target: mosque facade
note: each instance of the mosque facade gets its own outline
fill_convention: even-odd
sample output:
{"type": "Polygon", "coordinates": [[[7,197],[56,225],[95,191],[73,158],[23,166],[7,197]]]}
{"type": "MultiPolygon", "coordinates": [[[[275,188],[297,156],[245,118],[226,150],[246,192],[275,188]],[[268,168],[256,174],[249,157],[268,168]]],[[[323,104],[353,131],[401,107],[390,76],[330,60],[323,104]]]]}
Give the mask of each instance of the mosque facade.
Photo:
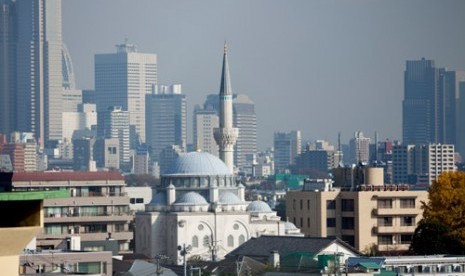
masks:
{"type": "Polygon", "coordinates": [[[234,146],[238,133],[237,129],[232,127],[232,96],[227,58],[227,48],[225,44],[220,90],[220,127],[215,130],[215,139],[219,145],[220,159],[208,153],[199,151],[181,154],[173,163],[165,174],[161,175],[161,187],[156,190],[151,202],[146,207],[145,212],[136,213],[135,227],[135,253],[140,253],[152,258],[162,255],[167,256],[173,263],[182,264],[183,260],[180,248],[189,248],[188,257],[197,256],[205,260],[220,260],[228,253],[249,239],[263,235],[295,235],[302,236],[299,230],[291,223],[281,221],[279,216],[263,201],[245,202],[245,188],[242,184],[238,184],[233,173],[234,146]]]}

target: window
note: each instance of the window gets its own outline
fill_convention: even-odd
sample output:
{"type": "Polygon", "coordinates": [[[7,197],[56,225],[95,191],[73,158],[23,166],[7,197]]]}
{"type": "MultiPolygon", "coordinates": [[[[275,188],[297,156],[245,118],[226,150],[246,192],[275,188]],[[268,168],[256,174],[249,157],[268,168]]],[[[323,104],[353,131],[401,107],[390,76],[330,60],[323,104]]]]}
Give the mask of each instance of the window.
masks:
{"type": "Polygon", "coordinates": [[[307,209],[310,210],[310,200],[307,200],[307,209]]]}
{"type": "Polygon", "coordinates": [[[388,209],[392,208],[392,199],[378,199],[377,204],[378,208],[383,209],[388,209]]]}
{"type": "Polygon", "coordinates": [[[409,198],[405,199],[401,199],[400,202],[400,207],[403,208],[415,208],[415,199],[413,198],[409,198]]]}
{"type": "Polygon", "coordinates": [[[293,203],[293,210],[297,209],[296,208],[296,201],[294,198],[293,203]]]}
{"type": "Polygon", "coordinates": [[[351,245],[351,246],[355,246],[355,239],[353,235],[342,235],[341,238],[343,241],[351,245]]]}
{"type": "Polygon", "coordinates": [[[310,218],[307,218],[307,226],[309,229],[310,225],[310,218]]]}
{"type": "Polygon", "coordinates": [[[410,244],[412,240],[412,235],[401,235],[400,238],[400,243],[403,244],[410,244]]]}
{"type": "Polygon", "coordinates": [[[401,217],[401,226],[413,226],[415,222],[415,221],[414,217],[410,216],[405,216],[407,217],[401,217]]]}
{"type": "Polygon", "coordinates": [[[229,235],[227,239],[228,248],[229,247],[234,247],[234,237],[231,235],[229,235]]]}
{"type": "Polygon", "coordinates": [[[301,216],[300,221],[300,227],[303,227],[303,219],[301,216]]]}
{"type": "Polygon", "coordinates": [[[352,217],[342,217],[341,221],[342,225],[342,229],[354,229],[354,218],[352,217]]]}
{"type": "Polygon", "coordinates": [[[327,218],[327,219],[326,223],[328,228],[331,227],[336,227],[336,218],[327,218]]]}
{"type": "Polygon", "coordinates": [[[115,232],[124,232],[125,230],[125,224],[123,223],[118,223],[116,224],[115,225],[115,232]]]}
{"type": "Polygon", "coordinates": [[[379,236],[378,237],[378,244],[384,245],[393,244],[392,239],[392,235],[381,235],[379,236]]]}
{"type": "Polygon", "coordinates": [[[130,198],[130,204],[135,204],[136,200],[135,198],[130,198]]]}
{"type": "Polygon", "coordinates": [[[144,203],[144,202],[143,198],[136,198],[136,203],[144,203]]]}
{"type": "Polygon", "coordinates": [[[346,211],[353,212],[354,210],[354,200],[352,199],[342,199],[341,202],[341,211],[346,211]]]}
{"type": "Polygon", "coordinates": [[[207,235],[205,235],[203,239],[203,246],[205,247],[209,247],[210,245],[210,237],[207,235]]]}
{"type": "Polygon", "coordinates": [[[197,236],[193,236],[192,239],[192,247],[194,248],[198,248],[199,246],[198,242],[198,238],[197,236]]]}
{"type": "Polygon", "coordinates": [[[327,205],[327,210],[335,210],[336,208],[336,201],[334,200],[328,200],[326,201],[327,205]]]}
{"type": "Polygon", "coordinates": [[[393,221],[392,217],[381,217],[379,218],[378,219],[378,226],[391,226],[393,225],[393,221]]]}
{"type": "Polygon", "coordinates": [[[239,245],[241,245],[245,242],[245,238],[244,235],[240,235],[239,238],[239,245]]]}
{"type": "Polygon", "coordinates": [[[300,200],[300,210],[304,209],[303,208],[303,200],[300,200]]]}

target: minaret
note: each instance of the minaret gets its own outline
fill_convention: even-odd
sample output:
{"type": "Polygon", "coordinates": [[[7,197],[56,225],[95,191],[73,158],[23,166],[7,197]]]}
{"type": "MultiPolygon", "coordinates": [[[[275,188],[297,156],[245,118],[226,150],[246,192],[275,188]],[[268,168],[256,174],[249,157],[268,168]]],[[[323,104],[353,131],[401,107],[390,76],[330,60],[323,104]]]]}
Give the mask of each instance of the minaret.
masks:
{"type": "Polygon", "coordinates": [[[219,157],[226,165],[231,173],[233,173],[234,163],[234,148],[238,135],[238,129],[233,127],[233,120],[232,93],[227,56],[227,46],[225,41],[224,50],[223,62],[219,98],[219,128],[214,129],[214,138],[219,147],[219,157]]]}

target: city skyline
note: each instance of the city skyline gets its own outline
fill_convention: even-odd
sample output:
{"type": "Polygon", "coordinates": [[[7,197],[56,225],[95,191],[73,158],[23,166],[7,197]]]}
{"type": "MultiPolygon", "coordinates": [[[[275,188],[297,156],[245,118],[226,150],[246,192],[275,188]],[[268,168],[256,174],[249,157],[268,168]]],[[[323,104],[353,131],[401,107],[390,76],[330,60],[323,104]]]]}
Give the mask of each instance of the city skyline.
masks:
{"type": "Polygon", "coordinates": [[[177,2],[173,3],[163,2],[139,1],[137,5],[130,5],[125,1],[64,1],[63,2],[63,36],[73,58],[78,89],[93,88],[93,55],[111,51],[115,45],[127,38],[139,48],[140,52],[155,53],[159,58],[159,84],[181,83],[188,100],[188,114],[192,114],[194,105],[202,103],[208,94],[216,94],[219,88],[220,45],[228,39],[234,93],[248,95],[256,104],[259,149],[271,146],[274,131],[302,130],[302,137],[306,139],[326,139],[335,143],[338,131],[342,132],[344,144],[356,130],[361,130],[371,138],[377,130],[381,138],[401,139],[402,119],[403,75],[406,60],[425,58],[435,60],[437,65],[452,70],[465,69],[465,32],[459,28],[465,25],[465,19],[461,14],[465,7],[465,3],[460,1],[388,1],[353,1],[347,2],[325,1],[294,2],[264,1],[238,1],[233,4],[221,1],[177,2]]]}

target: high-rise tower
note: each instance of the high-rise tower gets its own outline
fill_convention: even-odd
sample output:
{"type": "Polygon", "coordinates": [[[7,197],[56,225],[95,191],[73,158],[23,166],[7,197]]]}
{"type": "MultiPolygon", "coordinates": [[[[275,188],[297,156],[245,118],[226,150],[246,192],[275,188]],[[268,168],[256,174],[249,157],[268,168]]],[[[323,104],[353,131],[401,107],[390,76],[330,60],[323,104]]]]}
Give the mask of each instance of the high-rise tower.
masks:
{"type": "Polygon", "coordinates": [[[238,135],[238,129],[233,127],[233,112],[232,99],[233,95],[231,87],[229,68],[227,57],[227,46],[225,42],[224,49],[223,63],[219,97],[219,106],[220,104],[219,113],[219,128],[214,129],[214,136],[219,148],[219,158],[224,161],[231,173],[233,173],[234,165],[234,148],[238,135]]]}
{"type": "Polygon", "coordinates": [[[62,39],[61,16],[61,0],[21,0],[16,2],[16,30],[17,34],[16,43],[16,70],[17,76],[16,109],[17,130],[27,132],[33,132],[42,147],[46,141],[62,139],[62,105],[61,101],[62,83],[62,39]]]}
{"type": "Polygon", "coordinates": [[[155,54],[143,53],[138,53],[135,45],[126,42],[116,46],[117,50],[116,53],[100,54],[95,54],[95,99],[98,112],[105,112],[110,106],[121,106],[123,111],[129,111],[130,115],[130,124],[135,126],[138,137],[141,142],[146,142],[145,120],[145,105],[146,95],[151,93],[153,88],[157,83],[157,57],[155,54]]]}

